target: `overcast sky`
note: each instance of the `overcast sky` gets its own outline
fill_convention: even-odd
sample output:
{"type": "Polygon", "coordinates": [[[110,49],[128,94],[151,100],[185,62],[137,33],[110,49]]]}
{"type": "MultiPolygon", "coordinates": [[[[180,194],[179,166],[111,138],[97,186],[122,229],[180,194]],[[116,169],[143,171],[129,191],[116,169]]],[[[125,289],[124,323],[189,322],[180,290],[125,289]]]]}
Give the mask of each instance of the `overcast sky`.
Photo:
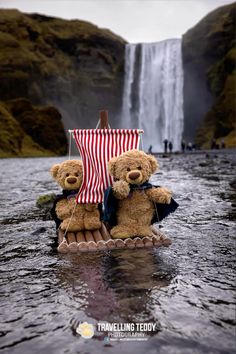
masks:
{"type": "Polygon", "coordinates": [[[82,19],[93,23],[101,27],[110,29],[131,43],[144,42],[154,42],[170,38],[178,38],[199,21],[208,13],[214,9],[223,5],[234,2],[231,0],[0,0],[0,8],[16,8],[24,12],[35,12],[68,19],[82,19]]]}

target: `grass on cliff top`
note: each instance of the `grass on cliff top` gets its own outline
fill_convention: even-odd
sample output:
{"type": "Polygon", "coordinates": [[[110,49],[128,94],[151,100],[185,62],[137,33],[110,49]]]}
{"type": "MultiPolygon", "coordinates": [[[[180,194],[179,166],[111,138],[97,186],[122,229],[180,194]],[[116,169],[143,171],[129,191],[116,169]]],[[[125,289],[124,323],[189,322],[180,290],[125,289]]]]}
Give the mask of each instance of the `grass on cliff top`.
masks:
{"type": "MultiPolygon", "coordinates": [[[[122,38],[116,35],[109,30],[102,29],[86,21],[74,20],[66,20],[44,16],[37,14],[25,14],[15,10],[0,10],[0,49],[0,61],[1,71],[10,73],[12,71],[26,72],[30,74],[39,74],[45,78],[56,77],[61,75],[66,76],[70,76],[74,74],[76,65],[76,72],[80,72],[77,64],[77,60],[81,55],[80,50],[88,48],[92,49],[94,53],[89,56],[94,57],[94,62],[99,59],[99,55],[116,71],[115,63],[116,61],[116,55],[112,53],[113,47],[124,46],[125,42],[122,38]]],[[[87,78],[89,81],[89,74],[87,78]]]]}
{"type": "Polygon", "coordinates": [[[206,16],[192,28],[187,31],[183,36],[183,42],[182,42],[184,58],[188,61],[202,64],[202,58],[204,57],[209,64],[214,63],[219,60],[227,53],[229,49],[235,46],[235,23],[236,3],[229,4],[216,9],[206,16]]]}
{"type": "Polygon", "coordinates": [[[0,30],[2,26],[8,29],[7,33],[14,33],[18,32],[18,38],[25,39],[36,40],[41,35],[45,36],[48,42],[50,42],[50,36],[54,36],[60,38],[77,38],[78,36],[85,39],[95,36],[105,38],[125,44],[126,42],[123,38],[115,34],[108,29],[101,28],[89,22],[75,19],[67,20],[55,17],[51,17],[35,13],[29,14],[23,13],[17,10],[6,9],[0,9],[0,30]]]}
{"type": "MultiPolygon", "coordinates": [[[[230,26],[234,26],[234,17],[236,9],[236,2],[229,4],[225,5],[218,8],[209,13],[197,23],[194,27],[189,29],[184,36],[184,40],[191,40],[191,36],[202,38],[206,37],[210,37],[215,34],[224,31],[226,25],[230,26]]],[[[235,32],[233,30],[232,34],[235,32]]]]}

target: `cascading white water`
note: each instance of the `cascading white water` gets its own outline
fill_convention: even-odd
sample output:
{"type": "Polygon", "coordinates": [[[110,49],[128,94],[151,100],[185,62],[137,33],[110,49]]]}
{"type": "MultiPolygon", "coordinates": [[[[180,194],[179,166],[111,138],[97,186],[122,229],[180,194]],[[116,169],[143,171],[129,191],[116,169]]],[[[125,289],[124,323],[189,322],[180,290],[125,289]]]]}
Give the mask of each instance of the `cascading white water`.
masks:
{"type": "Polygon", "coordinates": [[[183,71],[182,64],[181,43],[181,39],[171,39],[160,42],[148,44],[127,44],[125,54],[125,78],[123,98],[122,117],[122,126],[129,128],[139,128],[144,130],[143,140],[145,151],[152,144],[152,152],[159,152],[163,151],[163,141],[166,139],[172,142],[174,151],[180,150],[183,128],[183,71]]]}

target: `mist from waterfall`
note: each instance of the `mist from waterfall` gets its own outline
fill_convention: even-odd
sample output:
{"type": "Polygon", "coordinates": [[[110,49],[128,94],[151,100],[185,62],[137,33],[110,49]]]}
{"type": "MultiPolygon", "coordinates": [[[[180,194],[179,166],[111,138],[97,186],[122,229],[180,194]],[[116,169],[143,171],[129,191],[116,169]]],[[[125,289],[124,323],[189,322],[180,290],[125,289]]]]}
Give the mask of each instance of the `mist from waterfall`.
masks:
{"type": "Polygon", "coordinates": [[[152,152],[159,152],[163,151],[163,141],[166,139],[172,142],[174,151],[180,150],[183,130],[183,69],[182,64],[181,39],[171,39],[160,42],[148,44],[127,44],[125,54],[125,78],[123,96],[122,119],[122,127],[131,128],[139,128],[144,130],[143,141],[145,151],[152,144],[152,152]]]}

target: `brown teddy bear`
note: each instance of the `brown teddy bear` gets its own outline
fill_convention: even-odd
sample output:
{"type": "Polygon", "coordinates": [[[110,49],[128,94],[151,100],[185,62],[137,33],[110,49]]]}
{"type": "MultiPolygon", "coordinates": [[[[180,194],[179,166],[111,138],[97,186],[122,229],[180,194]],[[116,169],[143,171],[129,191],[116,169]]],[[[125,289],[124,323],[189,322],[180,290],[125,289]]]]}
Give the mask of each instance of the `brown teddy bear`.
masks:
{"type": "Polygon", "coordinates": [[[51,214],[56,223],[57,227],[72,232],[83,230],[93,230],[101,228],[100,214],[97,204],[76,204],[76,196],[81,186],[83,178],[83,166],[81,161],[77,160],[67,160],[61,163],[53,165],[50,171],[52,176],[63,189],[63,193],[57,196],[52,209],[51,214]]]}
{"type": "Polygon", "coordinates": [[[112,228],[110,232],[113,238],[125,238],[137,236],[141,237],[148,236],[154,236],[151,227],[152,223],[160,221],[171,212],[175,211],[178,205],[172,198],[172,193],[168,189],[161,187],[156,187],[147,182],[151,175],[156,171],[159,166],[154,156],[148,155],[142,151],[134,150],[130,150],[117,157],[113,157],[108,164],[109,173],[114,177],[113,185],[105,191],[104,204],[104,219],[112,228]]]}

